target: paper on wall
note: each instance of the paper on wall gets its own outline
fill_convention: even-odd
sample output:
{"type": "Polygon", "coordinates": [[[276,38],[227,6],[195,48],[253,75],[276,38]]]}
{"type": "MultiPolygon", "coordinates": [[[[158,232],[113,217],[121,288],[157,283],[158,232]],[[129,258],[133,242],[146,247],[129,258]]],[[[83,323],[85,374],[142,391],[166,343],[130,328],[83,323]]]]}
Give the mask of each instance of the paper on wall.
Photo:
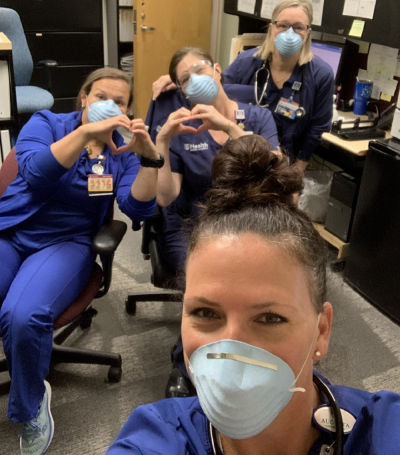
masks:
{"type": "Polygon", "coordinates": [[[237,9],[239,11],[254,15],[255,11],[256,0],[238,0],[237,9]]]}
{"type": "Polygon", "coordinates": [[[343,15],[373,19],[374,12],[375,10],[376,0],[345,0],[343,12],[343,15]]]}

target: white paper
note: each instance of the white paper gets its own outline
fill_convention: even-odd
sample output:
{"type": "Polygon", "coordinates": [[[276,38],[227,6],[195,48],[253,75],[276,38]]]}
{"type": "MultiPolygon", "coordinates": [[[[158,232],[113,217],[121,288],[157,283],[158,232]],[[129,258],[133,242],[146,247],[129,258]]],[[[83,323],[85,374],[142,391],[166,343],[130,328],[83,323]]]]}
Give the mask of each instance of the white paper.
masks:
{"type": "Polygon", "coordinates": [[[397,64],[395,72],[395,76],[400,77],[400,54],[397,58],[397,64]]]}
{"type": "Polygon", "coordinates": [[[381,86],[381,91],[388,94],[392,96],[394,96],[397,87],[398,81],[393,79],[391,80],[386,80],[381,86]]]}
{"type": "Polygon", "coordinates": [[[378,85],[374,84],[372,90],[371,94],[371,98],[380,100],[380,95],[381,91],[380,87],[378,85]]]}
{"type": "Polygon", "coordinates": [[[345,0],[343,12],[343,15],[358,17],[364,18],[373,19],[374,12],[375,10],[376,0],[345,0]]]}
{"type": "Polygon", "coordinates": [[[240,11],[254,15],[255,11],[256,0],[238,0],[237,9],[239,11],[240,11]]]}
{"type": "Polygon", "coordinates": [[[325,0],[312,0],[313,8],[313,20],[312,24],[314,25],[321,26],[322,22],[323,13],[324,3],[325,0]]]}
{"type": "MultiPolygon", "coordinates": [[[[322,23],[322,19],[324,3],[325,0],[311,0],[313,7],[313,20],[312,24],[320,26],[322,23]]],[[[263,0],[261,10],[260,17],[267,19],[271,19],[273,11],[277,4],[281,3],[281,0],[263,0]]]]}

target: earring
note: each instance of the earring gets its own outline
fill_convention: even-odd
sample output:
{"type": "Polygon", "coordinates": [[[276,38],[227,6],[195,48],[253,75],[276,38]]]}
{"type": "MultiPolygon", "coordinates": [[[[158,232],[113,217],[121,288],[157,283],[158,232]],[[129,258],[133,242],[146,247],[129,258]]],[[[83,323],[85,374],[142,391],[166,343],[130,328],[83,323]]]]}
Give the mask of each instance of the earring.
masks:
{"type": "Polygon", "coordinates": [[[85,106],[82,102],[81,107],[83,110],[85,107],[85,106]]]}
{"type": "Polygon", "coordinates": [[[317,357],[321,356],[321,352],[320,351],[316,351],[315,354],[317,357]]]}

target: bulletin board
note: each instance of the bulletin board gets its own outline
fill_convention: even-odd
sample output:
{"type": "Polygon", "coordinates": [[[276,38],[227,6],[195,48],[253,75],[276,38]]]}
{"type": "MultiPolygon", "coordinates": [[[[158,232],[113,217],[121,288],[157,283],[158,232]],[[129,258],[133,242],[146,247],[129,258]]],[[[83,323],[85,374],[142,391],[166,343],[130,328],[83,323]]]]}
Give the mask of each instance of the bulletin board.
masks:
{"type": "MultiPolygon", "coordinates": [[[[325,0],[321,26],[312,25],[312,29],[317,31],[350,37],[349,35],[354,19],[365,20],[365,25],[361,39],[365,41],[388,46],[396,48],[400,48],[400,0],[376,0],[375,10],[373,19],[368,19],[349,16],[343,16],[343,11],[345,0],[325,0]]],[[[242,18],[257,19],[265,23],[267,19],[260,17],[263,0],[256,0],[254,14],[249,14],[238,10],[238,0],[224,0],[224,12],[230,14],[236,15],[242,18]]]]}

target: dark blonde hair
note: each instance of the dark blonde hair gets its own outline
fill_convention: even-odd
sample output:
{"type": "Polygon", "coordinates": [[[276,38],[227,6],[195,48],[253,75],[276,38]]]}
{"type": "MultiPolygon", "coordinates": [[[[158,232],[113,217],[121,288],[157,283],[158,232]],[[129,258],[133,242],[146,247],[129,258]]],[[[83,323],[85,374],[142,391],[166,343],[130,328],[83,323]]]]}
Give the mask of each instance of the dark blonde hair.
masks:
{"type": "Polygon", "coordinates": [[[81,95],[84,94],[88,95],[92,88],[93,83],[99,80],[108,78],[109,79],[122,80],[128,85],[130,92],[128,107],[132,106],[133,98],[133,79],[128,74],[121,70],[107,67],[98,69],[89,74],[83,84],[77,96],[76,103],[76,110],[81,110],[81,95]]]}
{"type": "Polygon", "coordinates": [[[188,249],[188,257],[210,239],[225,235],[240,236],[247,233],[257,234],[278,247],[304,267],[308,281],[309,292],[316,312],[320,312],[325,301],[326,291],[326,248],[324,242],[305,213],[298,208],[293,199],[293,194],[302,190],[302,173],[295,167],[290,165],[286,156],[279,157],[271,152],[268,141],[258,135],[246,136],[228,142],[214,159],[212,167],[213,186],[206,194],[205,201],[190,237],[188,249]]]}

